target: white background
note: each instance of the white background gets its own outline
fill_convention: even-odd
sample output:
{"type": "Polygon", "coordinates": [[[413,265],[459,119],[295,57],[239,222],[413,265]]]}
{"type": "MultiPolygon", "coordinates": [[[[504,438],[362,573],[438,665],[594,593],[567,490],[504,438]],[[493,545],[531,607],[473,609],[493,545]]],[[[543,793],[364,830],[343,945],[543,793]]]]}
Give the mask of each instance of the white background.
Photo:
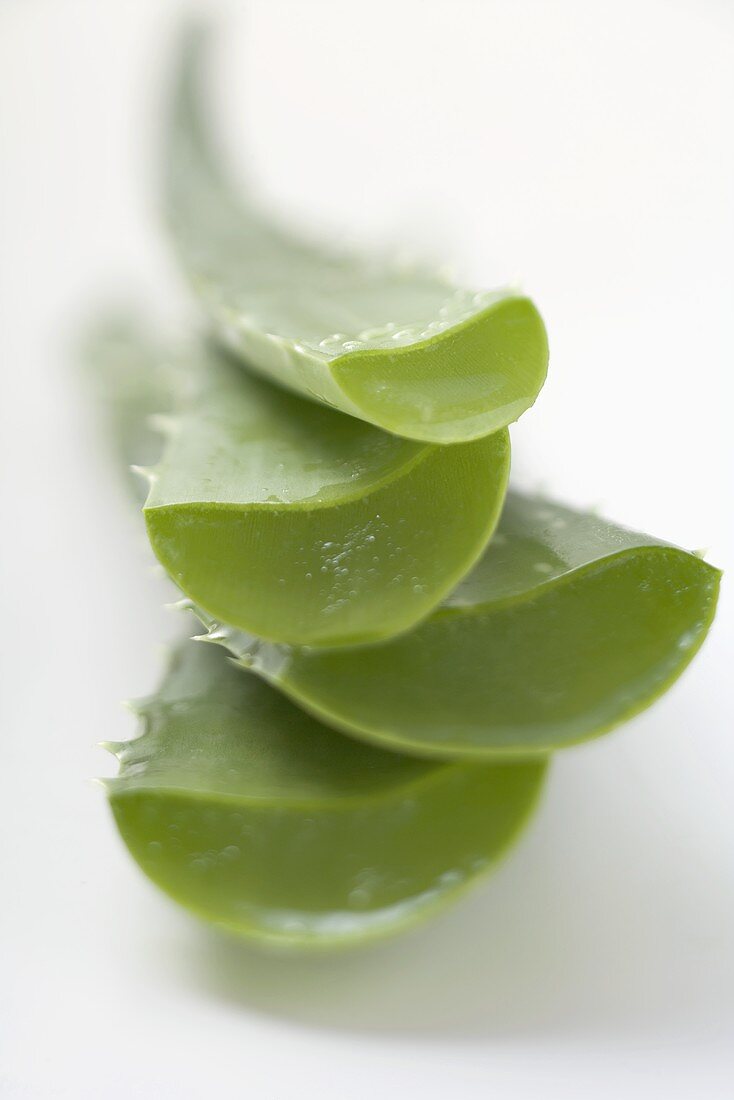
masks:
{"type": "MultiPolygon", "coordinates": [[[[150,566],[140,518],[130,509],[72,355],[76,328],[108,294],[125,293],[170,317],[180,292],[155,220],[153,146],[175,3],[0,0],[0,306],[3,584],[1,686],[2,958],[0,1094],[11,1098],[254,1097],[258,1100],[356,1098],[724,1098],[734,1090],[734,870],[731,602],[725,583],[719,619],[699,659],[664,700],[621,732],[557,759],[540,813],[522,844],[491,881],[432,925],[370,950],[320,959],[265,958],[194,923],[144,880],[117,838],[103,796],[84,779],[112,770],[95,741],[130,737],[135,727],[117,701],[151,689],[160,666],[159,646],[175,629],[150,566]]],[[[734,253],[734,5],[723,0],[323,3],[225,5],[217,89],[234,153],[278,209],[347,240],[394,244],[455,263],[465,281],[487,287],[520,276],[544,313],[551,339],[551,372],[537,406],[513,433],[517,477],[691,548],[708,547],[711,562],[733,566],[731,516],[734,253]]]]}

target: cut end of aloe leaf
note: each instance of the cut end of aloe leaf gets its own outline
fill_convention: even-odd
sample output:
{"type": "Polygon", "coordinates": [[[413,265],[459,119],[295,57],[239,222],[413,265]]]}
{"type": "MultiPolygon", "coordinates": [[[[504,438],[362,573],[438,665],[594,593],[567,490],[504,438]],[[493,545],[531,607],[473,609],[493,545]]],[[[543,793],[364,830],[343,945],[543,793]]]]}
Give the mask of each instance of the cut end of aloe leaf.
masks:
{"type": "Polygon", "coordinates": [[[177,652],[159,693],[147,709],[145,732],[123,752],[119,778],[107,782],[108,797],[122,838],[145,873],[170,896],[197,915],[259,943],[321,948],[353,944],[405,929],[452,900],[492,866],[517,837],[536,804],[545,771],[545,762],[472,766],[421,761],[344,738],[321,725],[261,681],[232,667],[220,649],[186,643],[177,652]]]}
{"type": "Polygon", "coordinates": [[[220,339],[249,367],[279,384],[395,434],[420,441],[447,444],[476,439],[509,425],[533,404],[545,380],[549,356],[544,324],[531,301],[508,290],[478,292],[457,287],[427,269],[407,270],[307,244],[273,224],[231,184],[212,141],[200,88],[205,36],[196,27],[184,36],[169,122],[164,171],[164,203],[173,244],[186,277],[203,304],[220,339]]]}
{"type": "Polygon", "coordinates": [[[509,439],[506,431],[450,448],[415,443],[382,433],[370,425],[303,400],[246,375],[211,347],[200,350],[196,374],[202,383],[180,415],[152,480],[144,515],[153,551],[182,592],[214,617],[273,641],[312,646],[356,644],[405,632],[427,615],[477,561],[498,519],[509,471],[509,439]]]}
{"type": "Polygon", "coordinates": [[[544,325],[533,303],[525,297],[507,297],[458,325],[432,338],[397,348],[356,351],[340,357],[331,364],[331,371],[346,397],[358,409],[362,418],[400,436],[444,444],[479,438],[513,423],[533,404],[546,378],[548,351],[544,325]]]}
{"type": "Polygon", "coordinates": [[[498,530],[477,566],[433,614],[408,636],[343,652],[258,644],[226,626],[208,624],[212,639],[227,647],[232,655],[331,726],[382,746],[427,757],[486,759],[547,753],[599,736],[651,705],[681,674],[703,642],[715,612],[720,573],[694,554],[551,502],[510,493],[498,530]]]}

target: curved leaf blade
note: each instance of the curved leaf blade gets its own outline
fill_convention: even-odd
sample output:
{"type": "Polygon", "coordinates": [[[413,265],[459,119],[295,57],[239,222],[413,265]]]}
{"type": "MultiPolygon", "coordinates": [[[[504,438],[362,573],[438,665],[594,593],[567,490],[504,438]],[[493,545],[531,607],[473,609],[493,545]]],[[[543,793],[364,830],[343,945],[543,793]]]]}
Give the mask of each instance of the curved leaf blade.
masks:
{"type": "Polygon", "coordinates": [[[477,759],[550,752],[603,734],[653,703],[680,675],[702,644],[715,612],[720,573],[696,555],[557,504],[510,493],[497,532],[477,566],[433,615],[408,636],[343,652],[271,645],[201,616],[209,628],[209,639],[226,646],[243,667],[250,668],[330,726],[382,746],[425,756],[477,759]]]}
{"type": "Polygon", "coordinates": [[[456,287],[428,272],[408,271],[322,250],[291,238],[269,222],[232,187],[213,148],[198,88],[206,41],[200,29],[192,27],[183,39],[170,117],[164,171],[164,204],[175,251],[186,275],[222,339],[253,368],[278,383],[403,437],[446,444],[475,439],[507,426],[533,404],[546,378],[548,350],[544,325],[532,301],[511,291],[477,293],[456,287]]]}
{"type": "Polygon", "coordinates": [[[393,933],[416,922],[456,896],[495,862],[517,836],[536,803],[546,767],[545,761],[501,766],[449,764],[421,761],[365,745],[328,730],[255,677],[241,675],[217,649],[184,643],[178,650],[159,693],[140,707],[145,729],[141,737],[115,749],[121,764],[119,777],[106,782],[110,803],[123,840],[145,873],[168,894],[201,917],[258,941],[309,947],[330,947],[393,933]]]}
{"type": "Polygon", "coordinates": [[[350,644],[387,637],[409,629],[427,615],[467,572],[480,555],[498,519],[509,471],[509,439],[505,429],[479,441],[447,448],[408,441],[285,392],[241,371],[214,348],[191,356],[191,391],[180,415],[174,419],[160,464],[151,471],[151,487],[144,511],[152,549],[181,590],[213,616],[271,640],[319,646],[350,644]]]}

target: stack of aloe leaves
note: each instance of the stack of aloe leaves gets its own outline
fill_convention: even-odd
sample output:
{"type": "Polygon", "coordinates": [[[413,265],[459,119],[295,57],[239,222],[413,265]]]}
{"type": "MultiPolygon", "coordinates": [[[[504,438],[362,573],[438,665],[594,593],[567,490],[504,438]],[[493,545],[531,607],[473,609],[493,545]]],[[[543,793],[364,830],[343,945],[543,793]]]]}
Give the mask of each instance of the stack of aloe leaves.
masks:
{"type": "Polygon", "coordinates": [[[205,334],[165,346],[141,326],[117,325],[96,333],[94,364],[108,391],[123,454],[148,466],[144,517],[152,548],[205,632],[175,649],[158,693],[136,705],[143,731],[130,742],[111,745],[121,769],[105,786],[121,836],[144,872],[168,894],[205,919],[261,942],[328,947],[394,932],[439,909],[492,867],[517,838],[536,806],[551,753],[602,735],[652,703],[681,673],[702,643],[714,614],[720,574],[693,553],[544,499],[507,491],[510,456],[508,426],[533,404],[544,381],[548,355],[544,324],[531,301],[513,291],[478,293],[457,288],[432,274],[323,251],[275,228],[233,188],[217,157],[199,98],[205,38],[198,29],[183,36],[165,147],[165,211],[177,258],[206,315],[205,334]]]}

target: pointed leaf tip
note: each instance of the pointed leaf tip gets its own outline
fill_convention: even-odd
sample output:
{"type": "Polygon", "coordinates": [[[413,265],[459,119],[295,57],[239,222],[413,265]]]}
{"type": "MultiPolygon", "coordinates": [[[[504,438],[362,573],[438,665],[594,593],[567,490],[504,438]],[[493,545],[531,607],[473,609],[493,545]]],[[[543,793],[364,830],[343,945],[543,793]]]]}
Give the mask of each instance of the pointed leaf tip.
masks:
{"type": "Polygon", "coordinates": [[[97,747],[98,747],[108,752],[117,758],[124,748],[126,742],[117,741],[104,740],[97,742],[97,747]]]}
{"type": "Polygon", "coordinates": [[[152,485],[155,479],[155,475],[152,468],[142,466],[134,464],[131,464],[129,468],[131,472],[144,480],[148,485],[152,485]]]}
{"type": "Polygon", "coordinates": [[[111,790],[111,780],[100,777],[87,777],[85,781],[88,784],[95,787],[102,788],[106,794],[111,790]]]}

